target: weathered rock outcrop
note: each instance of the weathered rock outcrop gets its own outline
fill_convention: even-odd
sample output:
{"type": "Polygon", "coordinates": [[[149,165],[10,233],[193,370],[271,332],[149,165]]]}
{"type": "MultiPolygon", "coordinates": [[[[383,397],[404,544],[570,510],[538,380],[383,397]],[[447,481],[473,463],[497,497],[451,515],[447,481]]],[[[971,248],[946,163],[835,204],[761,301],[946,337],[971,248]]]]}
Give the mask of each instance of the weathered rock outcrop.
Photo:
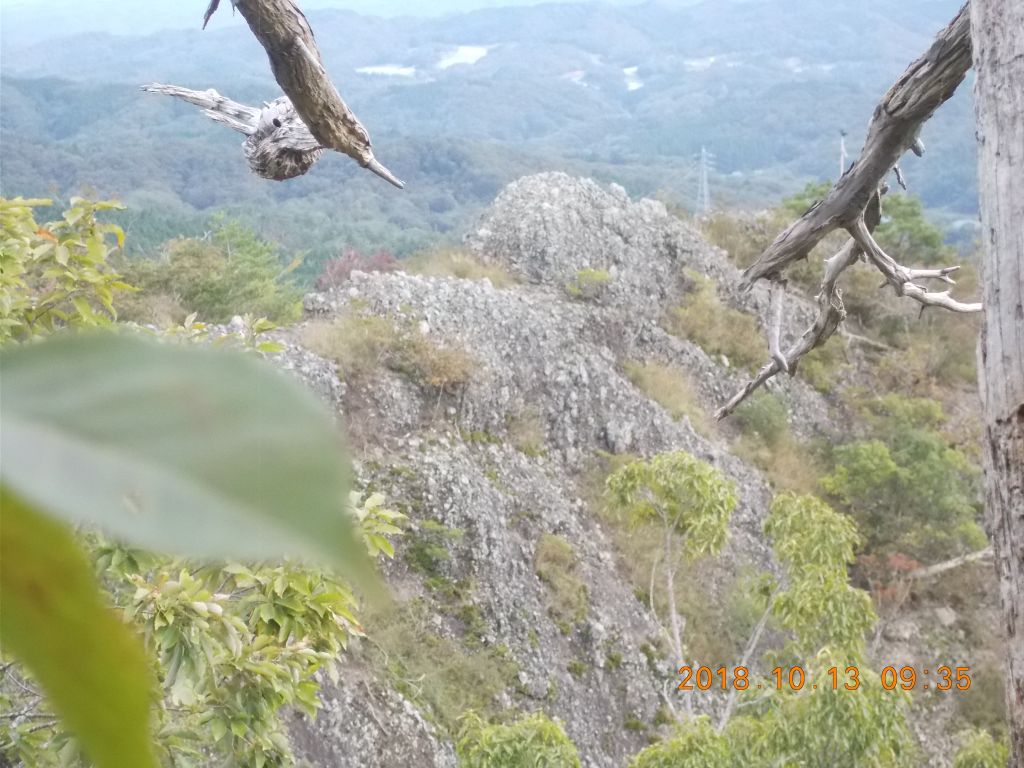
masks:
{"type": "MultiPolygon", "coordinates": [[[[540,708],[562,719],[588,766],[620,766],[645,744],[659,708],[675,694],[677,659],[653,659],[640,650],[659,634],[657,624],[626,578],[609,534],[582,498],[581,478],[600,453],[647,455],[682,448],[710,462],[736,483],[739,499],[724,555],[702,566],[697,588],[710,602],[723,597],[741,569],[771,569],[773,565],[760,531],[771,493],[759,473],[649,399],[622,373],[625,360],[656,360],[689,371],[709,409],[738,383],[735,372],[708,357],[699,347],[662,331],[657,320],[683,293],[682,273],[687,267],[733,285],[737,274],[722,255],[654,201],[630,202],[624,192],[552,173],[515,182],[500,196],[468,241],[479,258],[502,265],[526,282],[501,291],[488,282],[357,272],[343,288],[306,297],[308,318],[318,322],[350,314],[388,317],[440,344],[463,347],[476,362],[473,376],[456,394],[436,392],[387,369],[349,391],[295,343],[302,331],[286,332],[288,364],[373,438],[360,448],[361,475],[410,512],[415,526],[427,519],[463,533],[450,543],[443,576],[471,587],[467,598],[485,621],[484,646],[503,649],[519,670],[514,683],[499,696],[502,706],[528,711],[540,708]],[[560,536],[576,552],[587,595],[586,616],[568,631],[549,615],[547,589],[533,567],[542,534],[560,536]],[[580,269],[606,269],[611,279],[599,302],[571,301],[562,288],[580,269]],[[535,451],[515,447],[514,427],[525,419],[534,424],[540,444],[535,451]]],[[[296,723],[295,736],[299,751],[316,766],[450,766],[452,751],[438,731],[425,723],[356,648],[347,664],[362,683],[325,690],[327,712],[316,725],[296,723]]],[[[821,397],[796,380],[779,385],[784,399],[799,405],[801,427],[810,432],[826,415],[821,397]]],[[[431,600],[430,593],[399,557],[387,573],[397,593],[431,600]]],[[[437,607],[433,628],[454,639],[466,630],[462,620],[437,607]]],[[[722,702],[711,693],[694,700],[697,710],[714,712],[722,702]]],[[[731,296],[739,306],[758,307],[763,295],[731,296]]]]}

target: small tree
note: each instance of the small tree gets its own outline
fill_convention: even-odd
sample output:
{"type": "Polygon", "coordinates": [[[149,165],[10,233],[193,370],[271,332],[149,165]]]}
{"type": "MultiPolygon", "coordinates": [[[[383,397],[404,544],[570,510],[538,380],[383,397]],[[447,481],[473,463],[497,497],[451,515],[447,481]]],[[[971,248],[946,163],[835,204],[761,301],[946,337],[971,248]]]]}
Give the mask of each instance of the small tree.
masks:
{"type": "Polygon", "coordinates": [[[141,289],[142,306],[129,307],[137,317],[129,318],[150,322],[153,300],[159,297],[172,304],[172,318],[179,321],[193,311],[204,321],[216,323],[228,322],[234,315],[250,314],[277,322],[288,322],[298,319],[301,312],[300,292],[289,281],[289,276],[302,262],[301,255],[285,265],[277,246],[262,240],[238,221],[219,218],[212,232],[205,238],[179,238],[166,243],[160,260],[134,262],[127,271],[130,281],[141,289]]]}
{"type": "MultiPolygon", "coordinates": [[[[670,630],[664,630],[675,659],[681,665],[686,656],[683,640],[683,623],[676,607],[675,578],[681,562],[719,553],[726,540],[728,523],[737,502],[735,485],[710,465],[683,451],[659,454],[649,461],[633,461],[612,474],[607,481],[607,492],[634,524],[653,522],[660,526],[663,535],[661,555],[664,593],[670,630]]],[[[657,616],[654,587],[659,563],[655,560],[651,575],[651,607],[657,616]]]]}
{"type": "Polygon", "coordinates": [[[630,768],[659,768],[663,766],[722,766],[765,767],[783,765],[817,766],[848,765],[905,766],[914,747],[904,718],[908,695],[901,691],[885,691],[878,675],[867,668],[865,638],[876,618],[868,595],[850,585],[846,573],[859,538],[851,521],[814,497],[787,493],[776,497],[765,525],[777,557],[786,569],[786,587],[775,594],[771,604],[771,617],[792,636],[787,647],[772,656],[777,665],[799,665],[804,672],[799,691],[785,684],[778,688],[770,680],[762,691],[749,684],[745,705],[749,714],[721,722],[717,732],[702,718],[684,723],[675,736],[638,754],[630,768]],[[837,687],[833,689],[829,669],[837,670],[837,687]]]}

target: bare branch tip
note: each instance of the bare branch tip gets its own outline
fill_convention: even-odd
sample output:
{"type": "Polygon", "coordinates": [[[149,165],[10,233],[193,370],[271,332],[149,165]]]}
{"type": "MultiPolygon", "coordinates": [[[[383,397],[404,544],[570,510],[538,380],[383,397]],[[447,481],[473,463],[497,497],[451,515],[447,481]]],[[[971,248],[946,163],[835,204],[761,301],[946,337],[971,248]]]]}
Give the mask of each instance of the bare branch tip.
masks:
{"type": "Polygon", "coordinates": [[[364,167],[393,185],[399,189],[405,189],[405,183],[399,179],[389,170],[377,160],[371,156],[364,167]]]}

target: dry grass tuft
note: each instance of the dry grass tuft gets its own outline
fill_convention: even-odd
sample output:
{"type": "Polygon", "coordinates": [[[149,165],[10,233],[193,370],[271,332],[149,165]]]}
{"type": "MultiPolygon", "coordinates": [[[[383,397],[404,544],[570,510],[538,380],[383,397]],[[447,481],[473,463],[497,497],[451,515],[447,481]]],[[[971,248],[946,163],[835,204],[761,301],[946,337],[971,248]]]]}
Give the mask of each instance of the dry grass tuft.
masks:
{"type": "Polygon", "coordinates": [[[477,280],[488,279],[495,288],[508,288],[517,282],[510,273],[498,264],[482,262],[466,251],[451,248],[426,251],[412,256],[402,261],[402,267],[407,273],[433,277],[451,277],[469,280],[477,280]]]}
{"type": "Polygon", "coordinates": [[[419,384],[439,391],[452,392],[467,384],[478,366],[477,362],[466,350],[450,345],[442,346],[409,324],[400,324],[389,318],[373,316],[348,315],[329,323],[312,323],[303,332],[303,344],[315,352],[336,361],[340,375],[347,380],[367,379],[382,366],[405,375],[419,384]]]}
{"type": "Polygon", "coordinates": [[[756,319],[750,315],[727,306],[719,299],[715,283],[710,279],[698,273],[688,270],[687,277],[693,286],[683,305],[670,310],[664,321],[664,326],[670,333],[690,340],[702,347],[710,356],[724,355],[732,365],[754,370],[763,362],[767,355],[765,343],[759,331],[756,319]]]}
{"type": "Polygon", "coordinates": [[[510,443],[518,450],[527,456],[536,457],[545,454],[545,426],[540,414],[535,409],[528,409],[513,417],[510,417],[507,423],[507,427],[510,443]]]}
{"type": "Polygon", "coordinates": [[[537,543],[534,565],[536,574],[548,587],[548,604],[549,614],[563,633],[570,634],[574,626],[585,618],[587,613],[587,588],[579,573],[578,557],[571,545],[562,537],[544,532],[537,543]]]}
{"type": "Polygon", "coordinates": [[[715,433],[715,426],[706,409],[699,401],[696,390],[689,375],[683,369],[654,362],[639,363],[635,362],[627,362],[624,367],[626,374],[632,383],[661,406],[676,420],[686,417],[697,432],[707,437],[715,433]]]}

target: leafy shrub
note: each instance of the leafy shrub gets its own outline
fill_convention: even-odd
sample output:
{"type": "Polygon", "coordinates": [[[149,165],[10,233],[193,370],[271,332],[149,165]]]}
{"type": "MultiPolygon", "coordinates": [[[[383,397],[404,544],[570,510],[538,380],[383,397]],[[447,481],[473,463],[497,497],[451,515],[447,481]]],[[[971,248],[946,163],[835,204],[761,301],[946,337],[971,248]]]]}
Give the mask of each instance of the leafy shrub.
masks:
{"type": "Polygon", "coordinates": [[[382,365],[392,370],[403,374],[419,384],[444,392],[454,392],[469,382],[477,365],[475,359],[463,349],[452,346],[441,346],[408,323],[400,324],[392,319],[374,316],[347,315],[331,323],[314,323],[304,328],[304,343],[318,353],[334,360],[339,365],[339,372],[345,379],[359,379],[368,377],[382,365]]]}
{"type": "Polygon", "coordinates": [[[679,604],[688,598],[692,583],[684,589],[676,577],[683,569],[703,557],[717,554],[725,544],[729,521],[737,502],[735,485],[709,464],[682,450],[657,455],[648,461],[636,460],[622,466],[606,479],[606,493],[612,506],[631,531],[630,546],[632,553],[639,544],[642,555],[630,564],[643,570],[633,580],[638,589],[654,590],[656,583],[655,574],[661,573],[659,589],[646,597],[653,611],[667,613],[669,630],[663,629],[676,661],[689,657],[682,635],[679,604]],[[642,546],[646,538],[650,546],[642,546]]]}
{"type": "Polygon", "coordinates": [[[804,442],[796,438],[789,428],[785,407],[777,396],[760,389],[735,411],[734,418],[744,432],[733,446],[733,452],[741,458],[753,464],[763,471],[773,486],[781,490],[808,492],[816,490],[821,473],[820,462],[804,442]]]}
{"type": "Polygon", "coordinates": [[[656,522],[681,538],[678,552],[688,558],[717,553],[725,544],[729,520],[737,502],[735,484],[711,465],[684,451],[675,451],[658,455],[648,461],[639,460],[629,463],[608,477],[606,485],[608,494],[633,523],[656,522]]]}
{"type": "Polygon", "coordinates": [[[588,590],[580,574],[578,557],[571,544],[562,537],[548,533],[543,533],[537,543],[534,561],[535,572],[548,588],[548,610],[553,620],[565,634],[569,634],[574,626],[585,618],[588,605],[588,590]]]}
{"type": "Polygon", "coordinates": [[[826,394],[836,389],[840,383],[839,371],[846,362],[846,349],[845,342],[840,336],[836,335],[823,345],[814,349],[798,362],[797,375],[819,392],[826,394]]]}
{"type": "Polygon", "coordinates": [[[691,379],[687,373],[679,368],[654,362],[627,362],[624,367],[626,374],[632,383],[666,410],[672,418],[678,420],[686,417],[697,432],[706,436],[714,433],[714,427],[705,407],[700,403],[691,379]]]}
{"type": "Polygon", "coordinates": [[[862,406],[863,417],[868,426],[867,439],[854,441],[839,447],[834,453],[834,470],[822,479],[822,488],[857,520],[867,537],[866,551],[886,553],[898,551],[924,562],[931,562],[983,547],[986,540],[979,524],[980,512],[979,471],[961,451],[950,446],[937,427],[945,420],[941,406],[934,401],[890,396],[870,400],[862,406]]]}
{"type": "Polygon", "coordinates": [[[564,287],[565,292],[572,298],[588,301],[595,301],[603,295],[611,281],[611,274],[605,270],[588,268],[577,271],[573,277],[564,287]]]}
{"type": "Polygon", "coordinates": [[[482,262],[466,251],[455,249],[436,249],[413,255],[402,261],[401,266],[407,273],[435,277],[451,277],[469,280],[489,280],[495,288],[506,288],[516,283],[513,276],[499,265],[491,262],[482,262]]]}
{"type": "MultiPolygon", "coordinates": [[[[352,590],[334,575],[291,563],[279,566],[220,565],[211,557],[270,558],[286,552],[324,560],[371,585],[367,555],[389,555],[400,515],[385,509],[382,496],[349,496],[350,519],[343,504],[348,483],[340,442],[327,414],[308,393],[250,357],[147,342],[126,334],[60,335],[39,344],[4,345],[4,475],[0,496],[2,510],[0,588],[5,606],[0,641],[29,671],[9,663],[0,666],[0,742],[6,759],[33,766],[65,766],[86,761],[101,765],[154,766],[151,734],[161,758],[177,764],[290,765],[291,753],[280,718],[282,708],[317,709],[317,670],[331,671],[349,636],[360,633],[352,590]],[[105,530],[136,545],[166,548],[203,561],[171,559],[83,532],[93,563],[86,558],[74,536],[50,517],[105,530]],[[110,593],[101,599],[96,574],[110,593]]],[[[105,265],[107,228],[94,223],[93,213],[104,206],[76,201],[61,223],[35,233],[45,241],[34,255],[68,263],[66,278],[77,272],[80,256],[90,264],[87,279],[65,296],[78,315],[53,302],[48,310],[59,322],[30,317],[35,264],[19,258],[32,210],[23,202],[4,208],[3,288],[10,291],[6,328],[32,328],[25,338],[69,326],[107,324],[101,312],[83,302],[95,301],[112,316],[111,293],[120,287],[105,265]]],[[[244,345],[257,349],[266,321],[250,321],[244,345]]],[[[44,302],[59,296],[60,280],[51,280],[44,302]]]]}
{"type": "Polygon", "coordinates": [[[994,663],[979,665],[971,671],[972,683],[970,688],[957,697],[957,710],[961,718],[972,727],[1004,736],[1007,720],[1003,674],[1000,664],[994,663]]]}
{"type": "Polygon", "coordinates": [[[489,724],[474,712],[468,712],[461,718],[456,747],[460,768],[579,768],[580,760],[576,749],[565,733],[560,722],[551,719],[542,712],[536,712],[509,724],[489,724]]]}
{"type": "Polygon", "coordinates": [[[315,281],[314,286],[317,291],[325,291],[337,288],[349,280],[353,271],[369,272],[391,272],[399,270],[401,265],[390,252],[382,250],[371,255],[349,248],[339,257],[328,259],[323,262],[320,274],[315,281]]]}
{"type": "Polygon", "coordinates": [[[586,663],[578,659],[572,659],[567,665],[566,669],[574,678],[578,679],[586,675],[587,667],[586,663]]]}
{"type": "Polygon", "coordinates": [[[956,754],[952,768],[1004,768],[1008,765],[1009,757],[1009,745],[1004,741],[996,741],[988,731],[977,730],[970,734],[963,745],[956,754]]]}
{"type": "MultiPolygon", "coordinates": [[[[95,568],[115,608],[140,632],[149,658],[154,659],[159,696],[154,699],[152,731],[159,759],[165,763],[288,766],[294,764],[283,719],[285,709],[298,709],[312,716],[319,707],[317,672],[321,671],[337,681],[337,662],[352,636],[363,634],[354,613],[358,603],[349,586],[330,573],[297,564],[248,566],[237,563],[222,565],[159,556],[90,534],[86,539],[95,568]]],[[[39,697],[34,678],[20,679],[12,686],[9,666],[0,680],[0,706],[7,712],[21,711],[24,716],[0,723],[0,737],[22,764],[41,767],[65,765],[76,756],[78,745],[39,697]]],[[[350,504],[369,554],[390,556],[400,515],[387,509],[378,494],[363,500],[353,493],[350,504]]]]}
{"type": "Polygon", "coordinates": [[[434,520],[427,519],[419,521],[416,532],[409,537],[408,547],[404,559],[413,569],[427,576],[437,576],[451,557],[448,546],[450,542],[460,540],[463,535],[463,530],[450,528],[434,520]]]}
{"type": "Polygon", "coordinates": [[[775,497],[764,526],[776,556],[786,571],[784,586],[775,592],[771,607],[772,617],[791,633],[792,641],[782,655],[805,668],[808,680],[827,680],[827,668],[853,666],[859,669],[859,690],[834,689],[827,684],[800,691],[770,687],[759,713],[731,721],[724,734],[738,765],[766,766],[779,764],[820,765],[823,754],[833,749],[843,756],[843,764],[897,767],[913,763],[915,746],[906,722],[909,695],[900,691],[885,691],[877,674],[868,668],[865,640],[876,620],[869,595],[851,586],[846,573],[860,538],[851,521],[815,497],[785,493],[775,497]]]}
{"type": "Polygon", "coordinates": [[[0,199],[0,342],[28,340],[64,327],[93,327],[110,325],[116,318],[115,301],[131,289],[108,263],[113,250],[108,238],[115,237],[117,249],[123,245],[124,235],[118,226],[98,222],[95,214],[120,208],[117,204],[72,198],[70,206],[61,219],[43,224],[37,223],[32,209],[52,205],[51,200],[0,199]]]}
{"type": "Polygon", "coordinates": [[[733,416],[744,432],[755,436],[769,448],[775,448],[789,431],[787,412],[782,402],[776,395],[759,389],[739,407],[733,416]]]}
{"type": "Polygon", "coordinates": [[[943,231],[925,218],[922,202],[919,198],[905,193],[887,194],[882,200],[882,220],[875,231],[875,238],[886,253],[905,266],[930,266],[949,262],[953,255],[951,249],[945,245],[943,231]]]}
{"type": "Polygon", "coordinates": [[[726,739],[717,733],[706,716],[696,718],[678,731],[672,738],[646,748],[633,758],[629,764],[629,768],[731,768],[739,764],[732,759],[726,739]]]}
{"type": "MultiPolygon", "coordinates": [[[[850,520],[813,497],[786,493],[775,498],[764,528],[786,573],[785,588],[776,588],[771,605],[771,615],[793,638],[781,657],[805,668],[807,680],[828,680],[827,668],[858,667],[860,687],[855,692],[820,684],[799,691],[767,685],[745,717],[734,717],[716,731],[705,717],[683,722],[672,737],[637,754],[629,768],[653,768],[685,766],[733,766],[822,765],[833,759],[824,755],[842,755],[842,765],[869,765],[893,768],[914,763],[914,744],[905,720],[909,697],[905,692],[884,690],[877,674],[867,668],[865,638],[875,620],[869,596],[849,585],[846,573],[859,537],[850,520]]],[[[780,654],[774,653],[771,663],[780,664],[780,654]]]]}
{"type": "MultiPolygon", "coordinates": [[[[357,601],[349,586],[329,573],[295,564],[256,567],[233,564],[220,568],[154,557],[101,541],[96,551],[97,566],[120,607],[141,628],[151,654],[159,661],[163,701],[157,712],[158,745],[166,757],[208,759],[211,754],[238,765],[292,765],[292,757],[283,718],[284,709],[295,707],[312,717],[319,708],[317,671],[337,682],[339,659],[351,637],[363,634],[355,615],[357,601]]],[[[383,506],[380,494],[362,500],[354,493],[351,507],[358,518],[368,553],[392,555],[390,537],[401,531],[395,524],[402,517],[383,506]]]]}
{"type": "Polygon", "coordinates": [[[277,247],[260,239],[236,221],[219,219],[210,235],[203,238],[177,239],[165,244],[161,257],[157,260],[143,260],[129,263],[126,273],[142,291],[125,313],[130,319],[151,322],[148,304],[154,301],[171,302],[179,308],[175,316],[176,322],[193,311],[209,323],[225,323],[235,315],[250,314],[280,323],[296,321],[301,314],[300,293],[286,278],[301,264],[301,256],[285,266],[277,247]]]}
{"type": "Polygon", "coordinates": [[[764,527],[777,558],[782,562],[789,577],[787,587],[776,595],[773,610],[781,625],[795,634],[795,650],[798,658],[809,659],[823,647],[838,655],[860,656],[865,635],[876,619],[869,595],[849,584],[847,569],[852,562],[860,537],[853,522],[815,497],[787,492],[779,495],[774,499],[764,527]]]}
{"type": "Polygon", "coordinates": [[[709,355],[724,355],[732,365],[754,370],[766,357],[766,348],[754,317],[725,305],[718,296],[715,284],[712,280],[689,269],[686,274],[693,287],[682,306],[670,310],[664,321],[665,327],[670,333],[690,340],[702,347],[709,355]]]}

